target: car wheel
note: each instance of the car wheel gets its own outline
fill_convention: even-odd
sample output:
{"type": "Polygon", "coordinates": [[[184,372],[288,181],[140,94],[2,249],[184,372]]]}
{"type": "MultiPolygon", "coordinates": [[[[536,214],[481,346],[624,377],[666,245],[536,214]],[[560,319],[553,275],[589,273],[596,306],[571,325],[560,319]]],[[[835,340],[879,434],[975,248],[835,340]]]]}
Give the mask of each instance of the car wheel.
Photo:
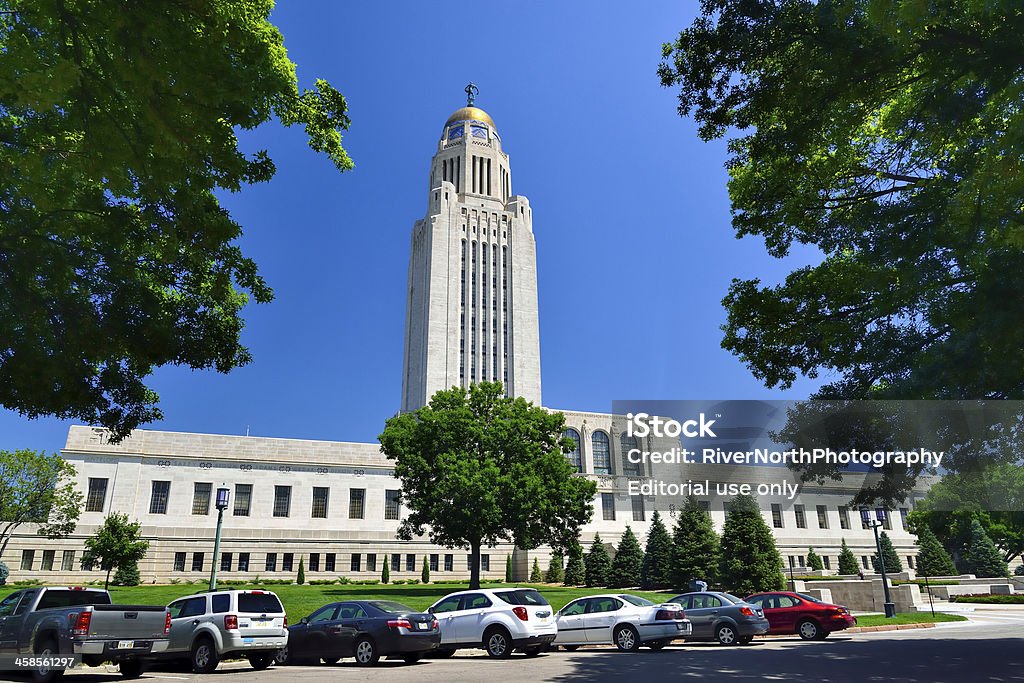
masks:
{"type": "MultiPolygon", "coordinates": [[[[31,678],[34,683],[50,683],[63,677],[64,670],[57,670],[40,668],[32,670],[31,674],[31,678]]],[[[47,638],[35,646],[35,655],[42,657],[50,657],[59,655],[59,647],[56,641],[51,638],[47,638]]]]}
{"type": "Polygon", "coordinates": [[[414,664],[418,662],[422,657],[422,653],[414,653],[412,654],[407,654],[403,656],[403,659],[406,664],[414,664]]]}
{"type": "Polygon", "coordinates": [[[661,650],[665,648],[670,642],[666,640],[660,640],[658,641],[652,641],[646,644],[650,649],[655,650],[661,650]]]}
{"type": "Polygon", "coordinates": [[[522,650],[524,654],[528,657],[535,657],[544,651],[544,646],[536,646],[532,647],[527,647],[522,650]]]}
{"type": "Polygon", "coordinates": [[[613,636],[615,644],[619,650],[632,652],[637,650],[640,646],[639,636],[635,628],[630,625],[623,625],[616,628],[613,636]]]}
{"type": "Polygon", "coordinates": [[[830,632],[823,630],[821,630],[820,634],[819,632],[818,640],[825,640],[830,634],[830,632]]]}
{"type": "Polygon", "coordinates": [[[489,657],[500,659],[510,657],[513,648],[510,635],[503,627],[493,627],[485,632],[483,645],[489,657]]]}
{"type": "Polygon", "coordinates": [[[326,657],[321,659],[323,663],[329,665],[333,665],[338,664],[339,658],[335,657],[326,657]]]}
{"type": "Polygon", "coordinates": [[[740,645],[748,645],[752,642],[753,638],[752,636],[745,636],[737,638],[737,643],[740,645]]]}
{"type": "Polygon", "coordinates": [[[562,648],[569,652],[574,652],[579,649],[580,645],[563,645],[562,648]]]}
{"type": "Polygon", "coordinates": [[[376,664],[380,655],[374,643],[371,639],[363,637],[357,642],[355,648],[355,659],[358,666],[370,666],[376,664]]]}
{"type": "Polygon", "coordinates": [[[722,645],[733,645],[737,643],[738,639],[738,635],[735,627],[730,624],[722,624],[715,630],[716,640],[722,645]]]}
{"type": "Polygon", "coordinates": [[[140,660],[126,660],[119,663],[119,671],[123,679],[137,679],[144,673],[144,663],[140,660]]]}
{"type": "Polygon", "coordinates": [[[249,655],[248,660],[253,669],[258,671],[267,669],[274,662],[274,653],[270,652],[263,652],[249,655]]]}
{"type": "Polygon", "coordinates": [[[798,624],[797,631],[801,638],[805,640],[818,640],[821,630],[815,621],[807,619],[802,621],[798,624]]]}
{"type": "Polygon", "coordinates": [[[217,667],[219,663],[219,657],[213,642],[209,637],[204,636],[198,639],[193,645],[191,652],[191,663],[193,672],[203,674],[212,673],[217,667]]]}
{"type": "Polygon", "coordinates": [[[277,650],[274,656],[274,660],[277,665],[281,666],[289,664],[290,660],[289,651],[287,647],[277,650]]]}

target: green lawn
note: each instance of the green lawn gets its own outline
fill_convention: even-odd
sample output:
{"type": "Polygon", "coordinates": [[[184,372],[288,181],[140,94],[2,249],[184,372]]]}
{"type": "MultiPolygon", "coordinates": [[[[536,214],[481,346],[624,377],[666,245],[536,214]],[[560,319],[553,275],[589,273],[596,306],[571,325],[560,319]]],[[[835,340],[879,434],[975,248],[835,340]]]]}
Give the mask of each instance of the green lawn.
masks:
{"type": "Polygon", "coordinates": [[[930,612],[919,612],[915,613],[900,613],[892,618],[886,618],[884,614],[857,615],[857,626],[861,627],[921,623],[967,621],[965,616],[935,612],[934,618],[930,612]]]}
{"type": "MultiPolygon", "coordinates": [[[[275,592],[284,604],[290,623],[294,623],[326,603],[355,599],[385,599],[398,601],[416,609],[425,609],[441,597],[449,593],[466,589],[469,584],[361,585],[270,585],[262,588],[275,592]]],[[[111,587],[110,592],[115,603],[130,604],[166,604],[180,597],[205,591],[203,585],[176,585],[111,587]]],[[[617,591],[612,589],[567,587],[554,585],[511,584],[517,586],[528,586],[538,589],[556,610],[577,597],[617,591]]],[[[678,593],[656,593],[640,591],[623,591],[659,602],[664,601],[678,593]]],[[[0,599],[18,587],[0,587],[0,599]]],[[[510,584],[483,584],[493,588],[505,587],[510,584]]]]}

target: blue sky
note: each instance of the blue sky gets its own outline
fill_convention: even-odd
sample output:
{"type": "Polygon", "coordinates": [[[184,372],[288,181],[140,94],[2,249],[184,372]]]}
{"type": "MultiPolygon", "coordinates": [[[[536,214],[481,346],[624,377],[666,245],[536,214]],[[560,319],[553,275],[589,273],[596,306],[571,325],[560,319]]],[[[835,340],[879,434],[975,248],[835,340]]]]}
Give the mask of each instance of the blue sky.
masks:
{"type": "MultiPolygon", "coordinates": [[[[806,251],[780,262],[767,256],[759,239],[736,240],[729,225],[724,142],[701,143],[691,121],[678,117],[674,93],[661,87],[656,75],[662,43],[673,39],[696,15],[696,2],[358,3],[282,2],[273,14],[303,85],[324,77],[347,96],[353,123],[344,140],[357,168],[343,175],[306,147],[301,130],[269,125],[240,136],[244,150],[267,149],[279,168],[272,181],[223,197],[224,204],[245,228],[242,249],[257,261],[277,295],[273,304],[247,307],[244,342],[254,352],[254,363],[227,375],[164,367],[151,378],[166,418],[155,429],[350,441],[373,440],[399,405],[409,232],[426,207],[429,166],[444,120],[466,100],[462,88],[472,79],[480,88],[477,104],[492,114],[511,160],[514,192],[531,199],[538,253],[543,404],[553,408],[609,411],[613,400],[804,398],[818,383],[804,380],[787,392],[765,389],[734,356],[721,349],[722,298],[732,277],[758,277],[771,283],[814,256],[806,251]]],[[[60,449],[70,422],[52,419],[28,420],[12,412],[0,412],[0,448],[60,449]]]]}

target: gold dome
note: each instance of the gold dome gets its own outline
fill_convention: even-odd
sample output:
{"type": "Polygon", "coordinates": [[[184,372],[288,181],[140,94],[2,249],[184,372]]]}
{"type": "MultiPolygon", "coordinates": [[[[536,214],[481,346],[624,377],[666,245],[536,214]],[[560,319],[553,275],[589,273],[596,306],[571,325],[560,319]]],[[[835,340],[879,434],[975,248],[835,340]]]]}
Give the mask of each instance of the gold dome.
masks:
{"type": "Polygon", "coordinates": [[[461,121],[472,120],[481,121],[489,125],[493,129],[497,128],[490,116],[483,110],[473,106],[466,106],[455,111],[448,119],[445,124],[445,127],[453,123],[461,121]]]}

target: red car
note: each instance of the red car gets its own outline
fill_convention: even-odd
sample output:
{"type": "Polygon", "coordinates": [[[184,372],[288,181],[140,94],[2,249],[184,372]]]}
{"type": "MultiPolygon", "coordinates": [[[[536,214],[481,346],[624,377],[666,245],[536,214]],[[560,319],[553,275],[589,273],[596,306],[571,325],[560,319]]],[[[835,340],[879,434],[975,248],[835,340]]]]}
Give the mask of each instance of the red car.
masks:
{"type": "Polygon", "coordinates": [[[806,594],[791,592],[767,592],[747,596],[746,601],[761,607],[770,624],[769,634],[786,634],[795,633],[805,640],[822,640],[832,632],[842,630],[856,625],[856,620],[845,607],[822,602],[806,594]]]}

